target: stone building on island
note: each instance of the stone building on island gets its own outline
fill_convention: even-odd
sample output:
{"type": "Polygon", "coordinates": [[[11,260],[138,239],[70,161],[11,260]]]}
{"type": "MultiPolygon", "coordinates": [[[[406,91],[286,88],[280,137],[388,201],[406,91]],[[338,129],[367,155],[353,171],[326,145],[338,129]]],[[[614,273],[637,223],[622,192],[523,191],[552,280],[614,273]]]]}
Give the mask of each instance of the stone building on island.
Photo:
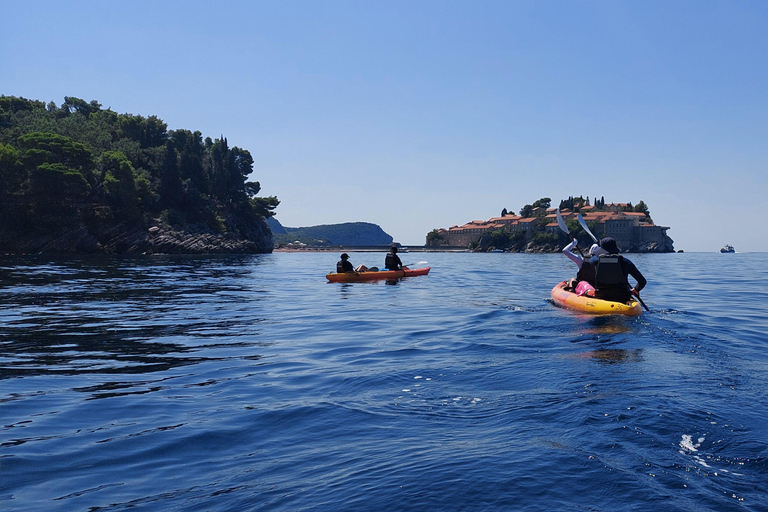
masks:
{"type": "MultiPolygon", "coordinates": [[[[643,212],[625,211],[627,205],[622,203],[612,203],[599,210],[593,206],[583,206],[576,211],[560,210],[564,220],[575,219],[579,211],[595,236],[599,238],[611,236],[623,250],[633,252],[674,252],[673,241],[666,233],[669,227],[655,225],[643,212]]],[[[536,233],[548,233],[565,238],[557,223],[555,207],[535,212],[535,217],[523,217],[513,214],[492,218],[486,221],[475,220],[459,226],[455,225],[448,228],[440,228],[427,235],[427,247],[470,248],[478,245],[483,237],[499,231],[510,234],[521,232],[529,242],[536,233]]]]}

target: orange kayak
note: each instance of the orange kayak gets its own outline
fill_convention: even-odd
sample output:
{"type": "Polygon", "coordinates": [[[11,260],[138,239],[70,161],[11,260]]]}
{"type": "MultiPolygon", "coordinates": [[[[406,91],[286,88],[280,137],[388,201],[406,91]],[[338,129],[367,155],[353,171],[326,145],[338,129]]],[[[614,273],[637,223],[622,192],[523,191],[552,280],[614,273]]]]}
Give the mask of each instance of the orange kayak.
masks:
{"type": "Polygon", "coordinates": [[[555,286],[551,292],[551,297],[557,305],[565,308],[581,312],[598,315],[617,315],[636,316],[642,314],[642,308],[638,301],[632,300],[627,303],[613,302],[589,297],[584,295],[580,296],[570,291],[564,289],[566,282],[564,281],[555,286]]]}
{"type": "Polygon", "coordinates": [[[397,278],[425,275],[429,273],[431,267],[426,267],[417,269],[389,270],[358,272],[332,273],[325,275],[329,282],[358,282],[385,279],[399,279],[397,278]]]}

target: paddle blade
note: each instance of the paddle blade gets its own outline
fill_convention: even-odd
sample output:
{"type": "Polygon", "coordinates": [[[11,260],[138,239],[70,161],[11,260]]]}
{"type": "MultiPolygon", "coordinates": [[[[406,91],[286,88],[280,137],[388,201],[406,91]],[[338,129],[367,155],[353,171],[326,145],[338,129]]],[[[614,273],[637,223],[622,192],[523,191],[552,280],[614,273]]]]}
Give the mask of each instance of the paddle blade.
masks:
{"type": "Polygon", "coordinates": [[[595,236],[590,230],[580,212],[577,216],[578,221],[581,226],[584,230],[593,240],[597,244],[598,240],[595,236]]]}
{"type": "Polygon", "coordinates": [[[556,211],[557,221],[559,228],[564,232],[569,235],[570,235],[569,229],[567,227],[564,220],[563,219],[560,212],[559,207],[558,207],[556,211]]]}

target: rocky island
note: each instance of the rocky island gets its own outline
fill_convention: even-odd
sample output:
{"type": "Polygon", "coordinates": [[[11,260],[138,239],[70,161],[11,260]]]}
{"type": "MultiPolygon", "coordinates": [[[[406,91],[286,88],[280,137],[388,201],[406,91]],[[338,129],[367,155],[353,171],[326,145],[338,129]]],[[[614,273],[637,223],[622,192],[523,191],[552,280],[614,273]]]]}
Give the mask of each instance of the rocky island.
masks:
{"type": "Polygon", "coordinates": [[[0,99],[0,253],[193,253],[263,253],[273,251],[272,233],[267,223],[279,203],[276,197],[259,197],[260,182],[248,180],[253,170],[253,158],[247,150],[229,146],[226,138],[204,138],[199,131],[169,130],[165,122],[156,117],[117,113],[94,102],[66,96],[62,105],[3,95],[0,99]]]}
{"type": "MultiPolygon", "coordinates": [[[[523,252],[558,252],[570,239],[560,228],[556,220],[556,208],[551,208],[551,199],[546,197],[523,207],[518,215],[503,209],[500,216],[485,220],[476,220],[446,228],[435,229],[426,235],[426,246],[436,248],[464,248],[480,252],[494,251],[523,252]]],[[[633,207],[632,203],[606,203],[604,198],[596,199],[592,205],[589,199],[578,196],[562,200],[558,206],[572,236],[579,240],[580,245],[589,247],[593,242],[576,219],[578,214],[582,215],[591,232],[599,238],[609,236],[615,239],[624,252],[674,252],[674,241],[665,233],[671,228],[656,225],[651,218],[647,205],[642,200],[633,207]]]]}

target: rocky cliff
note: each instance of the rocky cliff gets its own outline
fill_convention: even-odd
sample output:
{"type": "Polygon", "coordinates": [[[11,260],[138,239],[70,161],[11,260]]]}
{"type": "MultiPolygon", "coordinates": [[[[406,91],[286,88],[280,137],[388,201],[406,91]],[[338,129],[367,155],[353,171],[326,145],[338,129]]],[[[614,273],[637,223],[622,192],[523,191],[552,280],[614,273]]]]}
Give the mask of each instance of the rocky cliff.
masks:
{"type": "Polygon", "coordinates": [[[225,235],[199,230],[174,228],[166,224],[156,223],[147,229],[120,225],[100,233],[92,233],[83,225],[62,229],[52,233],[37,233],[33,232],[19,233],[0,228],[0,249],[3,253],[24,254],[218,254],[243,254],[271,252],[273,248],[272,235],[265,220],[260,225],[252,227],[244,236],[225,235]]]}

